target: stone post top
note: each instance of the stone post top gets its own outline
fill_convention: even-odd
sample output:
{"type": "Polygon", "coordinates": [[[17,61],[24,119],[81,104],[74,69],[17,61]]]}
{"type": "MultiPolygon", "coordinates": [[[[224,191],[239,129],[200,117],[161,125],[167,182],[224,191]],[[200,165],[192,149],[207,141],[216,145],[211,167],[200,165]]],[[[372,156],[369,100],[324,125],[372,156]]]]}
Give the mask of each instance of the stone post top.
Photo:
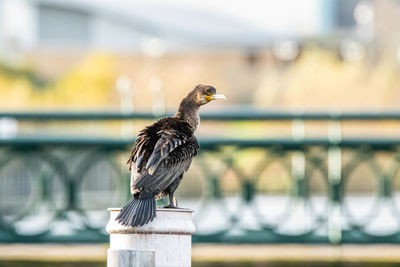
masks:
{"type": "MultiPolygon", "coordinates": [[[[168,208],[163,208],[157,207],[156,210],[156,212],[186,212],[193,213],[193,210],[186,208],[180,208],[176,209],[168,208]]],[[[110,212],[119,212],[123,209],[121,208],[112,207],[107,209],[110,212]]]]}
{"type": "Polygon", "coordinates": [[[124,226],[118,223],[115,219],[121,210],[121,208],[109,208],[108,210],[110,213],[110,219],[107,225],[106,229],[108,233],[113,234],[165,234],[188,235],[192,235],[195,231],[195,227],[192,221],[192,216],[193,210],[189,209],[182,209],[160,208],[156,208],[156,216],[153,221],[149,223],[142,226],[136,227],[124,226]]]}

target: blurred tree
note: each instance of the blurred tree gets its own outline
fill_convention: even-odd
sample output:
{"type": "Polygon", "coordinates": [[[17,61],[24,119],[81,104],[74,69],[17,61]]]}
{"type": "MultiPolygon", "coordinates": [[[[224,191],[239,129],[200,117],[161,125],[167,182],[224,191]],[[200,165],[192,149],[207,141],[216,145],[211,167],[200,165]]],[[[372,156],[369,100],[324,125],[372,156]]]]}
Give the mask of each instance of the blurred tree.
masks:
{"type": "Polygon", "coordinates": [[[91,107],[95,106],[105,107],[111,103],[109,102],[117,102],[118,100],[113,94],[115,76],[113,72],[113,60],[111,56],[100,54],[93,54],[86,58],[75,68],[63,75],[44,91],[35,92],[33,96],[33,103],[36,105],[44,105],[47,107],[56,107],[60,106],[65,107],[91,107]]]}
{"type": "Polygon", "coordinates": [[[112,57],[101,54],[93,54],[86,57],[76,68],[72,69],[54,81],[46,84],[42,81],[38,82],[39,78],[31,70],[23,69],[0,68],[0,91],[1,107],[10,109],[21,108],[48,108],[95,107],[105,107],[111,103],[118,104],[118,99],[114,91],[114,82],[115,78],[112,57]]]}

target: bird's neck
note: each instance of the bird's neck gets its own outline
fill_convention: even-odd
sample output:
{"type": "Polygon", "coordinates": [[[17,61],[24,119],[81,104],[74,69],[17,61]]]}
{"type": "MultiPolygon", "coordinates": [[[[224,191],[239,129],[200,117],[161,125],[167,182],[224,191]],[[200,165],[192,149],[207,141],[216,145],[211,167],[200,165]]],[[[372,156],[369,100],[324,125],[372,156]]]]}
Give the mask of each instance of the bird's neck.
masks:
{"type": "Polygon", "coordinates": [[[200,123],[200,118],[198,113],[199,107],[198,105],[194,103],[185,97],[180,104],[178,111],[175,115],[175,117],[179,118],[188,123],[191,127],[193,131],[194,132],[200,123]]]}

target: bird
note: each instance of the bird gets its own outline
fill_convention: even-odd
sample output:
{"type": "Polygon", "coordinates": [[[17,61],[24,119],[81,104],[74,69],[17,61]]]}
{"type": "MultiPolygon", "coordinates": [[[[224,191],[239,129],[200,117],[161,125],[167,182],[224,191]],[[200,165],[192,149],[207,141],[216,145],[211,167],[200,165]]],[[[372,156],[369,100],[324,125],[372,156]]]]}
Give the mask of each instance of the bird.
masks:
{"type": "Polygon", "coordinates": [[[156,217],[156,200],[164,197],[168,195],[169,199],[169,204],[163,208],[178,208],[175,202],[174,193],[181,181],[184,173],[188,170],[191,164],[192,160],[197,154],[199,150],[199,145],[197,139],[194,134],[200,123],[200,118],[198,112],[200,107],[214,100],[221,99],[227,99],[224,95],[216,93],[216,89],[212,86],[200,84],[193,88],[186,97],[181,101],[177,112],[174,116],[161,118],[156,122],[140,131],[127,163],[131,172],[130,188],[132,197],[122,209],[115,220],[122,225],[134,227],[141,226],[150,222],[156,217]]]}

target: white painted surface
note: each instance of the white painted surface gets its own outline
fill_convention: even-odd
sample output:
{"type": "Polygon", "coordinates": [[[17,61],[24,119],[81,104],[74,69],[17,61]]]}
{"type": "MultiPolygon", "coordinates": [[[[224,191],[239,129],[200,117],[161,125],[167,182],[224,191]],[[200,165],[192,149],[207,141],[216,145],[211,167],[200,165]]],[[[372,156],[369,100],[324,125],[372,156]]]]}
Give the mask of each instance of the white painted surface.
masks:
{"type": "Polygon", "coordinates": [[[108,249],[107,254],[107,267],[155,267],[155,250],[138,250],[116,249],[108,249]]]}
{"type": "Polygon", "coordinates": [[[153,221],[141,227],[128,227],[120,225],[115,219],[121,209],[109,209],[110,213],[110,220],[106,228],[110,235],[110,249],[129,249],[134,250],[151,249],[155,249],[155,266],[159,267],[182,266],[191,266],[191,236],[195,231],[195,227],[192,221],[192,210],[184,209],[157,209],[157,215],[153,221]]]}

